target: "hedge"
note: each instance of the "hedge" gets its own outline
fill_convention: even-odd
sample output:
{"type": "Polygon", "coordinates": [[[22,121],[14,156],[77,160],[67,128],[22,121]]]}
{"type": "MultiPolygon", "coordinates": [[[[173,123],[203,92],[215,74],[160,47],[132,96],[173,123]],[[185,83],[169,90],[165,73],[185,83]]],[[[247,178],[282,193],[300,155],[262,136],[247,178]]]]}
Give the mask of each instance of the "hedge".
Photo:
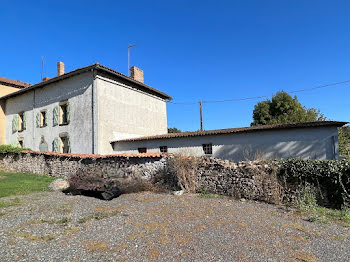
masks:
{"type": "Polygon", "coordinates": [[[285,159],[283,160],[278,160],[279,166],[278,172],[279,178],[286,189],[297,191],[308,183],[314,187],[316,191],[319,204],[326,206],[338,208],[346,207],[350,207],[350,160],[312,160],[290,159],[285,159]]]}

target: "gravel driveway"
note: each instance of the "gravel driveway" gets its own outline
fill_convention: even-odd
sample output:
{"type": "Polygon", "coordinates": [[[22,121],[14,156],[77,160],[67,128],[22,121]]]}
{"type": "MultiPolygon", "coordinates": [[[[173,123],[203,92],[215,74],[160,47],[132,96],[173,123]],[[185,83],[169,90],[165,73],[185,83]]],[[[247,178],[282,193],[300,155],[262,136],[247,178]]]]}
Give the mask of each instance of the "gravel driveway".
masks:
{"type": "Polygon", "coordinates": [[[168,194],[142,193],[123,195],[109,202],[85,196],[69,196],[59,192],[47,192],[18,197],[23,201],[20,205],[0,209],[0,261],[208,261],[350,261],[350,229],[336,224],[324,224],[308,222],[290,212],[276,206],[251,201],[243,202],[226,198],[203,199],[196,195],[173,196],[168,194]]]}

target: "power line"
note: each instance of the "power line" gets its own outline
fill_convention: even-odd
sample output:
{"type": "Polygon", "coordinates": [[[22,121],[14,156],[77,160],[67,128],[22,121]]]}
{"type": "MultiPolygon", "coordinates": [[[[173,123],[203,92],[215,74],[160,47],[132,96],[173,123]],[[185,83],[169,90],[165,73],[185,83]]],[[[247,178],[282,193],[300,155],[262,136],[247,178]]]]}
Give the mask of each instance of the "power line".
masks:
{"type": "MultiPolygon", "coordinates": [[[[234,99],[218,100],[212,100],[202,101],[202,103],[214,103],[231,102],[249,100],[254,100],[264,98],[268,98],[272,96],[270,95],[263,95],[265,96],[260,96],[241,98],[234,99]]],[[[350,82],[350,80],[346,80],[344,81],[343,81],[327,84],[310,88],[301,89],[299,90],[295,90],[287,92],[288,93],[297,93],[301,92],[310,91],[314,90],[328,87],[342,84],[350,82]]],[[[169,101],[168,103],[180,105],[191,105],[198,104],[198,102],[173,102],[169,101]]]]}

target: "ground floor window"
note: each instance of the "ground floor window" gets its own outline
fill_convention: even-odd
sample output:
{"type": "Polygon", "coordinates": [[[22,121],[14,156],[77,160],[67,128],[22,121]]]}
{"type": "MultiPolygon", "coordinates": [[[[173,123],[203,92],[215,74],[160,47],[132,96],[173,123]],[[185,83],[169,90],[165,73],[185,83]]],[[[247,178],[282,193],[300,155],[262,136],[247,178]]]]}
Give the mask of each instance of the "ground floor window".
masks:
{"type": "Polygon", "coordinates": [[[138,152],[141,153],[147,153],[147,148],[145,147],[140,147],[142,148],[138,148],[138,152]]]}
{"type": "Polygon", "coordinates": [[[53,150],[54,152],[65,153],[71,153],[71,144],[70,139],[67,133],[65,132],[63,133],[61,133],[58,138],[55,138],[53,142],[53,150]]]}
{"type": "Polygon", "coordinates": [[[204,144],[202,145],[203,147],[204,154],[209,155],[213,154],[212,153],[212,145],[211,143],[209,144],[204,144]]]}
{"type": "Polygon", "coordinates": [[[168,151],[168,147],[166,146],[160,146],[160,152],[163,153],[167,153],[168,151]]]}
{"type": "Polygon", "coordinates": [[[44,136],[42,136],[41,139],[39,146],[39,151],[45,152],[48,151],[48,145],[45,140],[44,136]]]}
{"type": "Polygon", "coordinates": [[[60,135],[60,152],[63,153],[69,153],[70,151],[69,139],[68,135],[60,135]]]}

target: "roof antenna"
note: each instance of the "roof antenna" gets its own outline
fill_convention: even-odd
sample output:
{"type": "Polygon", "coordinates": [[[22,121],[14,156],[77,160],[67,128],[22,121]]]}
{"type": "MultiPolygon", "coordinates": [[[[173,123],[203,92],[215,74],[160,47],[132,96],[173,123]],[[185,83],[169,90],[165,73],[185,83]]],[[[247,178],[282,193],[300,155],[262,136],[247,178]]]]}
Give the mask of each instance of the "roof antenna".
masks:
{"type": "Polygon", "coordinates": [[[44,60],[44,56],[42,56],[41,67],[41,82],[43,79],[43,74],[44,60]]]}
{"type": "Polygon", "coordinates": [[[132,44],[128,46],[128,74],[130,77],[130,49],[135,46],[136,46],[136,44],[132,44]]]}

